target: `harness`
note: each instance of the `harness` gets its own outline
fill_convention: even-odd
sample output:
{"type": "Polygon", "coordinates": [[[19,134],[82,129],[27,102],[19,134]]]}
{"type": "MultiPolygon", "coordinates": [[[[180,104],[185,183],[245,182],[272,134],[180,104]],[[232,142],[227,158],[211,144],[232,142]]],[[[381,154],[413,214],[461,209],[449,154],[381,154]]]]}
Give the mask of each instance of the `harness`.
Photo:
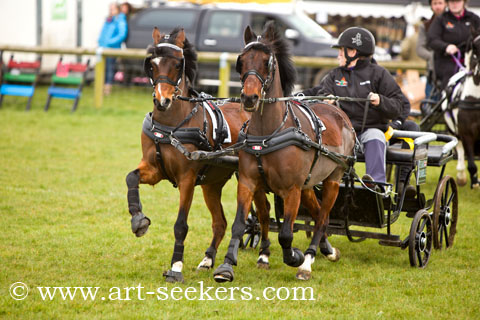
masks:
{"type": "Polygon", "coordinates": [[[316,151],[308,175],[303,185],[308,184],[311,178],[312,171],[320,155],[324,155],[346,169],[353,165],[356,160],[356,156],[348,156],[330,151],[322,144],[322,132],[326,129],[323,123],[311,109],[308,105],[296,101],[290,102],[286,102],[286,108],[282,122],[273,133],[268,136],[253,136],[247,134],[247,126],[243,126],[239,134],[238,143],[242,144],[242,150],[256,156],[258,169],[267,190],[271,190],[268,185],[260,156],[262,156],[292,145],[296,146],[305,151],[311,150],[313,147],[316,151]],[[300,122],[293,109],[293,105],[300,109],[301,108],[308,114],[312,121],[315,134],[315,140],[312,140],[302,129],[300,122]],[[290,113],[295,121],[295,127],[290,127],[281,131],[290,113]]]}
{"type": "MultiPolygon", "coordinates": [[[[223,114],[216,104],[206,102],[203,104],[196,104],[188,116],[175,127],[167,126],[160,123],[154,120],[152,112],[147,113],[143,122],[142,130],[149,138],[153,140],[156,148],[156,159],[167,179],[171,182],[174,187],[177,187],[175,181],[168,175],[160,148],[160,144],[170,144],[183,153],[187,158],[190,153],[184,146],[184,144],[192,144],[200,150],[209,151],[219,150],[228,135],[228,129],[223,114]],[[211,108],[216,118],[211,121],[217,121],[217,127],[213,146],[209,141],[207,136],[208,128],[208,121],[206,118],[206,108],[211,108]],[[199,106],[203,106],[204,114],[203,128],[194,127],[188,128],[181,128],[198,112],[199,106]]],[[[205,165],[200,171],[197,177],[196,185],[201,184],[205,177],[205,173],[209,165],[205,165]]]]}

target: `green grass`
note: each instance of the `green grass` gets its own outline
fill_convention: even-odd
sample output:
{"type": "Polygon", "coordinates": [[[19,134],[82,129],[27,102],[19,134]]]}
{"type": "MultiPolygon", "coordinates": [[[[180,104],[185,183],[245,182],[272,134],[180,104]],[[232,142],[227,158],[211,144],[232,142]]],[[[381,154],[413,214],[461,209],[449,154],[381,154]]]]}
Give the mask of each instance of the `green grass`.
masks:
{"type": "MultiPolygon", "coordinates": [[[[211,238],[210,216],[203,202],[201,191],[197,190],[188,221],[190,227],[185,249],[184,284],[166,284],[161,274],[169,268],[174,241],[173,229],[178,205],[178,191],[165,181],[153,187],[143,185],[140,190],[144,211],[153,220],[149,231],[143,238],[136,238],[131,232],[126,197],[125,175],[136,167],[141,157],[140,134],[144,114],[152,109],[150,89],[134,88],[115,88],[113,95],[105,98],[104,108],[93,108],[92,89],[87,87],[76,114],[69,114],[70,100],[54,100],[48,113],[42,112],[46,88],[40,88],[35,95],[32,111],[24,113],[25,99],[6,96],[0,111],[0,242],[0,317],[12,319],[51,318],[173,318],[236,318],[240,319],[263,318],[305,319],[330,318],[387,319],[412,318],[470,319],[477,318],[480,305],[480,275],[478,241],[480,237],[480,222],[478,217],[479,193],[466,188],[460,188],[459,219],[454,247],[448,250],[434,251],[427,269],[414,269],[409,266],[408,252],[397,248],[379,246],[375,239],[351,244],[345,237],[331,236],[331,243],[342,251],[342,259],[334,264],[319,256],[313,267],[313,278],[308,283],[295,280],[296,270],[283,264],[276,233],[272,234],[271,270],[256,270],[257,251],[252,250],[240,251],[233,284],[216,284],[209,272],[196,273],[195,268],[202,258],[211,238]],[[252,300],[242,301],[240,294],[235,295],[236,301],[189,301],[185,299],[160,301],[151,296],[140,302],[132,292],[130,301],[88,300],[84,299],[43,301],[35,286],[87,286],[100,287],[99,296],[108,297],[108,288],[143,285],[145,291],[154,291],[159,287],[201,288],[199,282],[217,288],[251,287],[252,300]],[[257,299],[267,287],[309,287],[313,289],[315,301],[257,299]],[[18,280],[30,286],[30,294],[25,300],[15,301],[9,294],[9,286],[18,280]]],[[[217,265],[221,262],[226,251],[236,207],[236,182],[232,179],[224,190],[223,202],[229,225],[226,238],[222,243],[217,258],[217,265]]],[[[428,167],[428,183],[423,189],[428,198],[433,196],[439,170],[428,167]]],[[[402,216],[393,226],[393,232],[407,237],[411,220],[402,216]]],[[[309,242],[303,232],[295,234],[294,245],[305,250],[309,242]]],[[[447,174],[455,175],[455,161],[447,166],[447,174]]]]}

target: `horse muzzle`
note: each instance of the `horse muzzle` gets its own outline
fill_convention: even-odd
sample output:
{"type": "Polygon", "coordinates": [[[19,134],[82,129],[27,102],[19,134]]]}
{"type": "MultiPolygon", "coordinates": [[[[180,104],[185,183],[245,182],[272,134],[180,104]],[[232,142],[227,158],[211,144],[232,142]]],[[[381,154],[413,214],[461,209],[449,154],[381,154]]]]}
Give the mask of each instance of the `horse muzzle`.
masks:
{"type": "Polygon", "coordinates": [[[251,95],[247,95],[243,93],[241,93],[241,103],[245,111],[250,112],[255,112],[258,107],[260,100],[258,95],[256,94],[251,95]]]}
{"type": "Polygon", "coordinates": [[[153,100],[153,102],[158,111],[165,111],[170,108],[171,104],[172,104],[172,100],[168,98],[164,98],[162,97],[159,101],[158,99],[154,97],[153,100]]]}

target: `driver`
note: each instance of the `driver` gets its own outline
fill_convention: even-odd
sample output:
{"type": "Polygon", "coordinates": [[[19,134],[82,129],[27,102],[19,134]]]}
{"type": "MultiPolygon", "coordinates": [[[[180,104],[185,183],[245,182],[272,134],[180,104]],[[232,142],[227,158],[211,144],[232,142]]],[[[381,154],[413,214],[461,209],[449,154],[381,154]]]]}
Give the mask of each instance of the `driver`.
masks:
{"type": "Polygon", "coordinates": [[[332,70],[324,77],[319,86],[305,90],[303,94],[310,96],[319,95],[328,95],[363,98],[369,97],[371,101],[370,106],[366,108],[364,102],[356,102],[340,101],[340,107],[349,117],[354,127],[360,142],[363,146],[365,156],[366,174],[363,179],[386,183],[386,166],[385,159],[387,142],[384,133],[387,129],[391,120],[401,119],[404,109],[410,109],[410,105],[392,76],[387,70],[377,64],[372,58],[375,48],[375,39],[371,32],[364,28],[358,27],[352,27],[347,29],[339,36],[338,43],[332,47],[339,49],[338,56],[339,67],[332,70]]]}
{"type": "Polygon", "coordinates": [[[472,27],[475,31],[480,28],[480,18],[474,13],[465,9],[466,0],[447,0],[447,10],[443,13],[435,18],[430,26],[427,36],[427,40],[428,46],[434,50],[434,68],[437,78],[441,83],[441,88],[445,89],[451,76],[453,76],[458,70],[458,66],[450,55],[461,55],[461,62],[463,62],[463,58],[465,51],[465,45],[471,33],[472,27]]]}

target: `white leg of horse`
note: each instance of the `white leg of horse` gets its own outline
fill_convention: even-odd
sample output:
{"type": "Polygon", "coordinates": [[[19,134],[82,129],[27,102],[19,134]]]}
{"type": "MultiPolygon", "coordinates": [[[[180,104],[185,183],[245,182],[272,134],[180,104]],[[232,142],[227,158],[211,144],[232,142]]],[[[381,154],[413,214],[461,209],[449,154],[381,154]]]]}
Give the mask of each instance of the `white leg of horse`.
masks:
{"type": "Polygon", "coordinates": [[[267,255],[263,254],[261,254],[257,260],[257,267],[261,269],[269,269],[269,257],[267,255]]]}
{"type": "Polygon", "coordinates": [[[299,268],[296,275],[296,278],[300,280],[310,280],[311,278],[311,271],[312,273],[311,265],[314,263],[315,259],[312,255],[308,254],[307,254],[303,263],[299,268]]]}
{"type": "Polygon", "coordinates": [[[197,270],[208,270],[213,267],[213,260],[207,256],[206,255],[197,267],[197,270]]]}
{"type": "Polygon", "coordinates": [[[457,184],[462,187],[466,185],[467,181],[466,169],[465,164],[465,153],[463,145],[461,141],[459,141],[456,147],[458,157],[456,170],[457,168],[457,184]]]}

